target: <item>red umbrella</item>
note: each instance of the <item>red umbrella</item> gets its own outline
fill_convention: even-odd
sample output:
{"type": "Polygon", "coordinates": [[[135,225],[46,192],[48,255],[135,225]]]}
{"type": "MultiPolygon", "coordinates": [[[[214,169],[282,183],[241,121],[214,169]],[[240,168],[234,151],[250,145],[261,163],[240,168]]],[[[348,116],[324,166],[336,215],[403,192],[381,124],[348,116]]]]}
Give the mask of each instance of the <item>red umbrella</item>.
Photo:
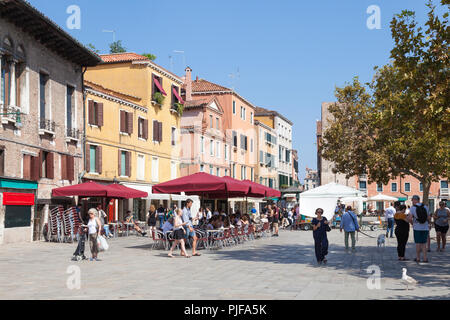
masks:
{"type": "Polygon", "coordinates": [[[267,187],[261,184],[248,180],[244,180],[244,182],[246,182],[250,184],[255,187],[259,188],[259,190],[262,189],[265,191],[265,197],[279,197],[281,196],[281,192],[272,188],[267,187]]]}
{"type": "Polygon", "coordinates": [[[261,185],[253,182],[249,180],[245,180],[241,181],[228,176],[224,176],[222,179],[228,180],[242,185],[245,186],[249,187],[249,191],[244,195],[236,195],[238,196],[242,196],[258,198],[265,197],[266,192],[265,187],[261,185]]]}
{"type": "Polygon", "coordinates": [[[85,183],[74,185],[67,186],[53,189],[52,194],[53,197],[75,196],[88,197],[106,197],[108,191],[106,185],[102,185],[91,181],[85,183]]]}
{"type": "Polygon", "coordinates": [[[153,193],[179,194],[184,191],[186,195],[207,195],[211,198],[226,198],[229,196],[235,196],[237,195],[242,196],[248,193],[249,189],[248,185],[243,184],[228,180],[202,172],[176,179],[153,186],[152,189],[153,193]]]}
{"type": "Polygon", "coordinates": [[[146,198],[148,195],[148,193],[142,191],[127,187],[123,185],[119,184],[112,184],[107,186],[110,191],[108,191],[108,197],[117,198],[131,199],[134,198],[146,198]]]}

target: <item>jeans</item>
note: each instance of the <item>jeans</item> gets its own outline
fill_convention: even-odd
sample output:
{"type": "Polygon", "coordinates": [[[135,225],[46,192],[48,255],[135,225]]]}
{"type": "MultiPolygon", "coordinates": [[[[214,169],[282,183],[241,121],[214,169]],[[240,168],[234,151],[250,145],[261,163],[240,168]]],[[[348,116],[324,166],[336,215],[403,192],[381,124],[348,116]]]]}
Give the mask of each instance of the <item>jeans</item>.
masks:
{"type": "Polygon", "coordinates": [[[352,245],[352,249],[355,249],[356,242],[355,235],[355,231],[351,232],[345,232],[345,248],[348,249],[349,249],[349,240],[348,242],[349,234],[351,237],[352,245]]]}
{"type": "Polygon", "coordinates": [[[103,227],[105,231],[105,236],[107,237],[112,236],[114,235],[110,232],[109,227],[109,225],[104,225],[103,227]]]}
{"type": "Polygon", "coordinates": [[[392,218],[388,218],[388,224],[386,232],[386,236],[388,236],[390,230],[390,237],[393,237],[394,227],[394,219],[392,218]]]}
{"type": "Polygon", "coordinates": [[[164,224],[164,216],[158,216],[158,217],[160,224],[160,228],[162,228],[164,224]]]}

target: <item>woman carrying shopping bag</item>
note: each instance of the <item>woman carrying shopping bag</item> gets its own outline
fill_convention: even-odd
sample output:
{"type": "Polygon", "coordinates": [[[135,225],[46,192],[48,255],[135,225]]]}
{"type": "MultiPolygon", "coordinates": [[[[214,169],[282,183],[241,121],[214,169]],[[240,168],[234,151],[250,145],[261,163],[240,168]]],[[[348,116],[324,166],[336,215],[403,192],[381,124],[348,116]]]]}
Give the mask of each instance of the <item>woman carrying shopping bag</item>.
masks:
{"type": "Polygon", "coordinates": [[[97,216],[98,212],[95,208],[91,208],[88,212],[89,217],[89,221],[87,225],[88,227],[89,241],[90,245],[90,249],[92,257],[91,256],[90,261],[98,261],[97,258],[99,250],[97,239],[101,234],[101,222],[99,218],[97,216]]]}

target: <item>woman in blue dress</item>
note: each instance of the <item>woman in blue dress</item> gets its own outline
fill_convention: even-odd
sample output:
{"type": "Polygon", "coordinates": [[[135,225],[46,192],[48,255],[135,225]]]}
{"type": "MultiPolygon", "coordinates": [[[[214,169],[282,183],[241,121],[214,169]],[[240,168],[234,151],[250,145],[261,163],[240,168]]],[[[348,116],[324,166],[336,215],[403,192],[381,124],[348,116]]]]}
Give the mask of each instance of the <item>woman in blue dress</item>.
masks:
{"type": "Polygon", "coordinates": [[[313,231],[313,235],[315,244],[315,252],[317,261],[319,265],[323,263],[325,264],[327,263],[326,256],[328,253],[328,245],[327,232],[329,229],[329,222],[326,218],[322,216],[323,214],[323,209],[317,208],[315,213],[317,217],[312,220],[313,231]]]}

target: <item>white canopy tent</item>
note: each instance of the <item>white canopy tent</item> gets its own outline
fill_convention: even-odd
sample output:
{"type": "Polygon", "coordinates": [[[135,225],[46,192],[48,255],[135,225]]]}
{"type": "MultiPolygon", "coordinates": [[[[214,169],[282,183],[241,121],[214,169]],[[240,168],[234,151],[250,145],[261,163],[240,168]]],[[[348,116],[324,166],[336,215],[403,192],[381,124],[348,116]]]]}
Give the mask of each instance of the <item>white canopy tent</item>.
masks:
{"type": "Polygon", "coordinates": [[[322,208],[324,211],[324,215],[329,221],[333,217],[338,200],[347,198],[352,199],[357,199],[362,209],[363,193],[356,189],[346,186],[334,183],[329,183],[329,184],[315,188],[300,194],[300,213],[305,216],[311,217],[315,217],[315,212],[317,208],[322,208]]]}
{"type": "Polygon", "coordinates": [[[398,201],[398,198],[386,195],[380,193],[375,196],[369,198],[368,201],[398,201]]]}

